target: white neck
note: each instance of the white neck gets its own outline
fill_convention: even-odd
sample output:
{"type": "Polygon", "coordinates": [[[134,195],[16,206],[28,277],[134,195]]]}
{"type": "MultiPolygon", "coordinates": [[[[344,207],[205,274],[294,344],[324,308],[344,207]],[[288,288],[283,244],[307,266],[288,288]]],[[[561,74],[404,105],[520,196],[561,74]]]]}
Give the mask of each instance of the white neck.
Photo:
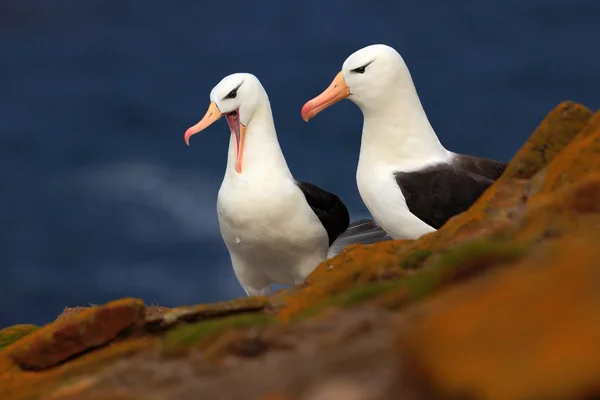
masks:
{"type": "Polygon", "coordinates": [[[444,148],[435,133],[425,113],[411,78],[410,75],[402,77],[404,82],[396,88],[389,88],[395,92],[388,92],[388,96],[377,105],[371,104],[357,104],[361,109],[364,118],[359,165],[364,164],[392,166],[399,170],[408,172],[419,169],[424,166],[446,161],[451,157],[451,153],[444,148]]]}
{"type": "Polygon", "coordinates": [[[263,100],[258,104],[247,126],[243,151],[243,156],[242,173],[238,173],[235,168],[236,159],[235,138],[231,135],[228,153],[228,157],[225,177],[250,181],[278,178],[278,177],[292,179],[292,176],[279,144],[272,115],[269,98],[265,95],[263,100]]]}

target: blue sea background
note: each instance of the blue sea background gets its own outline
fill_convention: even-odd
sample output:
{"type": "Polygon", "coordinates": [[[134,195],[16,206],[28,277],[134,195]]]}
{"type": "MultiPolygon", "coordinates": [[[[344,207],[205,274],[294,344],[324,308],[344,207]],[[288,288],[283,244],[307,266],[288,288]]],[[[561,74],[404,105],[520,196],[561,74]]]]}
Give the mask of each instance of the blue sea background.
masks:
{"type": "Polygon", "coordinates": [[[405,58],[426,111],[442,142],[451,150],[508,161],[536,127],[544,115],[563,100],[579,101],[596,111],[600,106],[600,0],[518,0],[340,1],[294,1],[230,2],[134,0],[5,0],[0,3],[0,327],[18,323],[45,323],[54,319],[64,307],[103,303],[123,296],[141,297],[146,303],[173,306],[230,299],[244,294],[234,275],[217,225],[215,201],[224,171],[229,134],[224,120],[194,138],[191,147],[184,146],[183,131],[202,117],[209,102],[209,91],[223,76],[239,71],[257,74],[269,94],[282,147],[295,178],[313,182],[342,196],[355,219],[369,216],[356,190],[355,176],[362,122],[360,110],[349,101],[340,102],[307,124],[300,118],[301,105],[327,87],[349,53],[369,44],[384,43],[395,47],[405,58]]]}

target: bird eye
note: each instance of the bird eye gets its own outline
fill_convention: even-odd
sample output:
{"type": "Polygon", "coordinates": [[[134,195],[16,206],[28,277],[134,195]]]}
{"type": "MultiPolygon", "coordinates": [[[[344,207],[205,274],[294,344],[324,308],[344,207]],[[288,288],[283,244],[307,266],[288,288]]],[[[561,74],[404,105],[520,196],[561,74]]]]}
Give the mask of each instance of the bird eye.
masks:
{"type": "Polygon", "coordinates": [[[237,94],[237,90],[238,90],[237,88],[235,89],[230,92],[229,93],[226,97],[226,98],[231,99],[236,98],[237,94]]]}
{"type": "Polygon", "coordinates": [[[363,67],[356,68],[350,71],[357,73],[362,74],[365,72],[366,68],[366,66],[361,66],[363,67]]]}

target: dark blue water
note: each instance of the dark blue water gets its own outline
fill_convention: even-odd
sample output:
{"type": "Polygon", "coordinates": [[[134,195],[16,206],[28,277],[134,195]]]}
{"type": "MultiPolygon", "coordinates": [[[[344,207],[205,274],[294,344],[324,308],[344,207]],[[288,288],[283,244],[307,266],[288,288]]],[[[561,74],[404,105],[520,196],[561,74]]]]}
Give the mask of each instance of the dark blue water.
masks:
{"type": "Polygon", "coordinates": [[[391,0],[327,1],[316,0],[247,2],[128,0],[3,0],[0,4],[0,269],[0,326],[24,322],[43,323],[53,319],[66,306],[101,303],[126,295],[169,306],[221,300],[244,294],[233,274],[217,225],[215,199],[224,171],[229,134],[224,121],[194,138],[191,148],[184,145],[183,132],[205,114],[210,89],[226,74],[249,71],[259,77],[270,96],[282,146],[294,175],[338,193],[348,205],[354,219],[369,216],[356,190],[355,175],[361,128],[361,112],[348,101],[337,104],[307,124],[300,117],[301,106],[327,86],[352,51],[373,43],[391,44],[405,57],[430,120],[444,144],[451,150],[508,160],[551,108],[567,98],[600,108],[600,2],[596,0],[486,0],[453,2],[442,0],[411,2],[391,0]]]}

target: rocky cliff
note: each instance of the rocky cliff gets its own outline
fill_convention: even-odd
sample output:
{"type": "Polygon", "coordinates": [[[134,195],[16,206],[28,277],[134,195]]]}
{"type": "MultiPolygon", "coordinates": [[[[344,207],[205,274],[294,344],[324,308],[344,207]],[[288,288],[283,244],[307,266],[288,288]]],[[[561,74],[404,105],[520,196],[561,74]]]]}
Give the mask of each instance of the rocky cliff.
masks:
{"type": "Polygon", "coordinates": [[[281,291],[266,298],[252,298],[173,309],[146,306],[138,299],[121,299],[98,307],[65,309],[55,322],[43,327],[19,325],[0,330],[0,400],[30,400],[255,399],[265,400],[386,399],[600,399],[600,112],[593,113],[582,105],[566,101],[551,111],[511,161],[504,175],[466,212],[453,218],[440,230],[413,241],[391,241],[368,246],[350,246],[338,256],[321,264],[300,287],[281,291]]]}

